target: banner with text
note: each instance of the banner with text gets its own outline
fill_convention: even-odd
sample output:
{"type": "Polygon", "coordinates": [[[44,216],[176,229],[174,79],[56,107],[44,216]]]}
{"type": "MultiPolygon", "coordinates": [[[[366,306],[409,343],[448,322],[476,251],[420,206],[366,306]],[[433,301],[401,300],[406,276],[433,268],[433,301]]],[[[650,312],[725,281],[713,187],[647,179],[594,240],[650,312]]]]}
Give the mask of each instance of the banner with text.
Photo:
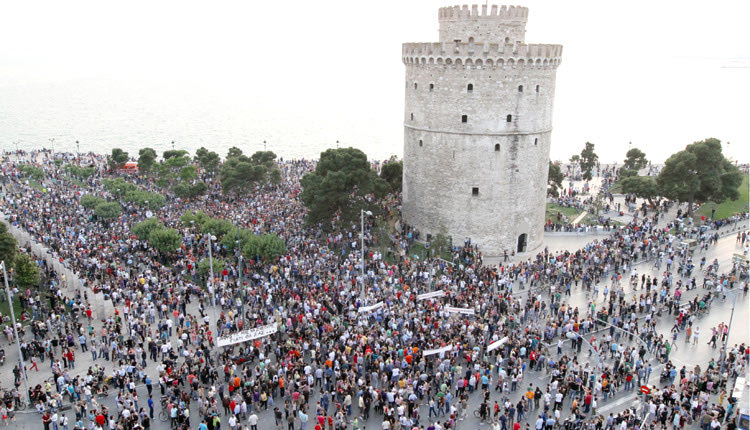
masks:
{"type": "Polygon", "coordinates": [[[384,302],[380,302],[370,306],[360,307],[358,310],[359,313],[363,313],[372,311],[384,306],[384,302]]]}
{"type": "Polygon", "coordinates": [[[224,346],[240,343],[262,337],[275,333],[278,329],[277,323],[267,325],[258,327],[220,337],[217,340],[217,346],[221,347],[224,346]]]}
{"type": "Polygon", "coordinates": [[[423,352],[423,356],[427,356],[441,353],[450,351],[453,347],[453,345],[447,345],[447,346],[439,348],[434,349],[426,350],[423,352]]]}
{"type": "Polygon", "coordinates": [[[487,348],[487,352],[489,352],[501,346],[508,341],[508,337],[503,337],[503,338],[497,341],[490,344],[487,348]]]}
{"type": "Polygon", "coordinates": [[[454,313],[458,313],[468,315],[474,315],[475,313],[473,308],[463,308],[446,306],[444,309],[447,312],[454,313]]]}
{"type": "Polygon", "coordinates": [[[445,291],[441,290],[437,290],[439,291],[435,291],[427,293],[420,294],[417,296],[417,300],[423,300],[432,298],[437,297],[441,297],[445,295],[445,291]]]}

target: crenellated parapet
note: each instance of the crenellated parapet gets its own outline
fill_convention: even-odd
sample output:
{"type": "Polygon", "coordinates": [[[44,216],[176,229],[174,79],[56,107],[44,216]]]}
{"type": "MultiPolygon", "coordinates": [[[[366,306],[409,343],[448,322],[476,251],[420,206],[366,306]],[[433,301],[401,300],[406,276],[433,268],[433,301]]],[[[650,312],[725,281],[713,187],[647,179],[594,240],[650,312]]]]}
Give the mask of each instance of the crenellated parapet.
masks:
{"type": "Polygon", "coordinates": [[[556,68],[561,63],[562,45],[550,44],[514,44],[484,43],[480,44],[437,42],[435,43],[403,43],[402,48],[402,57],[404,64],[471,65],[483,64],[490,66],[507,66],[556,68]]]}
{"type": "Polygon", "coordinates": [[[470,9],[468,5],[458,6],[460,5],[439,8],[439,20],[475,19],[474,18],[494,19],[506,21],[515,21],[526,22],[528,18],[528,8],[520,6],[504,6],[493,5],[489,7],[486,5],[472,5],[470,9]]]}

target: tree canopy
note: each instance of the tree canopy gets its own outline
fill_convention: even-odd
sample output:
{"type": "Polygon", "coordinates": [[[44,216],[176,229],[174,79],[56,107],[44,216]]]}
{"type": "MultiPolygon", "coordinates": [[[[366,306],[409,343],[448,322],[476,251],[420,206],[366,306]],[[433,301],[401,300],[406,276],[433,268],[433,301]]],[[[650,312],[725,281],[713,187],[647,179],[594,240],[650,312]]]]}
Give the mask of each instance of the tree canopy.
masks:
{"type": "Polygon", "coordinates": [[[108,158],[108,162],[110,169],[114,170],[122,168],[129,159],[128,153],[119,148],[112,148],[111,154],[108,158]]]}
{"type": "Polygon", "coordinates": [[[692,213],[692,206],[694,202],[702,203],[709,201],[720,203],[727,199],[734,200],[740,197],[738,189],[742,181],[743,176],[740,170],[723,156],[720,139],[710,138],[686,146],[685,150],[676,153],[668,158],[662,170],[657,178],[657,182],[662,196],[675,200],[689,203],[688,214],[692,213]]]}
{"type": "Polygon", "coordinates": [[[220,162],[220,156],[215,152],[207,150],[205,147],[200,147],[196,152],[194,159],[199,165],[203,169],[208,172],[215,172],[220,162]]]}
{"type": "Polygon", "coordinates": [[[275,162],[276,154],[270,151],[259,151],[255,153],[250,157],[245,156],[237,147],[230,148],[228,157],[221,167],[220,172],[220,180],[224,194],[232,193],[241,194],[249,192],[257,183],[266,181],[272,179],[280,181],[280,174],[268,175],[272,172],[278,169],[275,162]]]}
{"type": "MultiPolygon", "coordinates": [[[[382,198],[387,192],[389,185],[372,170],[365,154],[358,149],[350,148],[329,149],[322,153],[315,170],[302,178],[303,191],[300,196],[302,201],[308,207],[307,222],[313,224],[331,220],[339,214],[343,223],[353,220],[358,214],[358,209],[367,206],[366,196],[372,194],[376,198],[382,198]]],[[[324,223],[324,228],[329,228],[328,223],[324,223]]]]}
{"type": "Polygon", "coordinates": [[[170,228],[156,228],[149,234],[149,238],[148,240],[151,245],[162,254],[167,254],[180,248],[182,244],[182,236],[176,229],[170,228]]]}
{"type": "Polygon", "coordinates": [[[598,159],[598,155],[594,152],[595,145],[589,142],[586,142],[585,146],[580,155],[580,165],[583,179],[587,181],[591,180],[593,176],[592,172],[597,163],[598,159]]]}
{"type": "MultiPolygon", "coordinates": [[[[647,199],[651,201],[660,194],[656,179],[652,176],[629,176],[622,179],[620,182],[623,193],[636,195],[635,196],[647,199]]],[[[630,172],[634,172],[634,170],[630,170],[630,172]]]]}
{"type": "Polygon", "coordinates": [[[165,228],[163,224],[157,219],[152,217],[144,221],[137,223],[131,228],[131,232],[140,240],[144,241],[149,239],[151,233],[156,230],[165,228]]]}
{"type": "Polygon", "coordinates": [[[391,160],[383,165],[381,169],[380,177],[388,183],[392,192],[400,193],[402,191],[403,169],[403,162],[401,161],[391,160]]]}
{"type": "Polygon", "coordinates": [[[154,165],[157,155],[155,150],[147,147],[139,150],[139,155],[138,164],[139,170],[145,173],[150,171],[154,165]]]}
{"type": "Polygon", "coordinates": [[[18,254],[15,259],[13,264],[14,272],[14,281],[20,289],[27,289],[27,288],[39,285],[41,279],[39,266],[29,255],[24,253],[25,254],[18,254]]]}
{"type": "Polygon", "coordinates": [[[548,171],[548,196],[556,197],[560,194],[558,190],[562,188],[562,183],[564,179],[564,176],[560,168],[560,166],[550,161],[548,171]]]}
{"type": "Polygon", "coordinates": [[[18,245],[14,236],[8,231],[8,227],[4,222],[0,222],[0,261],[5,261],[8,268],[13,267],[13,263],[18,251],[18,245]]]}
{"type": "Polygon", "coordinates": [[[116,202],[102,202],[97,205],[94,209],[95,214],[100,218],[104,220],[115,218],[119,217],[122,211],[120,204],[116,202]]]}
{"type": "Polygon", "coordinates": [[[624,168],[631,170],[635,170],[636,172],[644,168],[648,165],[648,161],[646,158],[646,154],[637,148],[631,148],[626,154],[626,158],[624,161],[624,168]]]}
{"type": "Polygon", "coordinates": [[[93,209],[100,204],[106,202],[106,200],[100,197],[89,194],[85,194],[80,197],[80,204],[85,208],[89,209],[93,209]]]}

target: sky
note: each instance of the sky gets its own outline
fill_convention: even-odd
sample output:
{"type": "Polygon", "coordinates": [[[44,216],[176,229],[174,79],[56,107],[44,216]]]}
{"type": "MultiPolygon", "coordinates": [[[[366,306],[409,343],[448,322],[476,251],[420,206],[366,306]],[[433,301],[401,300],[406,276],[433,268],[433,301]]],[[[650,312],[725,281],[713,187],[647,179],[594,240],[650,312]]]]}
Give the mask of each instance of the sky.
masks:
{"type": "MultiPolygon", "coordinates": [[[[398,153],[401,147],[404,92],[404,67],[401,61],[401,43],[438,41],[437,9],[458,2],[427,0],[363,2],[327,1],[320,2],[186,1],[37,1],[3,2],[0,11],[0,86],[102,78],[145,81],[211,92],[218,100],[244,95],[260,108],[284,109],[292,103],[298,111],[335,118],[376,117],[383,126],[382,139],[398,153]]],[[[750,94],[750,1],[583,1],[531,0],[516,3],[530,8],[526,37],[528,43],[555,43],[564,45],[562,63],[557,72],[551,159],[567,159],[582,149],[586,140],[594,143],[603,162],[622,160],[630,142],[658,162],[695,141],[713,136],[731,144],[724,147],[731,157],[750,161],[750,128],[747,123],[750,94]]]]}

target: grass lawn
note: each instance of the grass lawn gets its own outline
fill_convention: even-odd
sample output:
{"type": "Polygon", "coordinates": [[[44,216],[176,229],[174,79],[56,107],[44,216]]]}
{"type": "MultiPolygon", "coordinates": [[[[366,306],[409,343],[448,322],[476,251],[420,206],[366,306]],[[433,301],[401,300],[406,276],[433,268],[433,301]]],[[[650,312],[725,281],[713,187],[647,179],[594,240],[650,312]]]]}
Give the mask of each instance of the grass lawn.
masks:
{"type": "MultiPolygon", "coordinates": [[[[424,260],[427,255],[429,250],[425,247],[423,243],[415,241],[409,248],[409,252],[407,257],[412,258],[416,255],[419,257],[419,260],[424,260]]],[[[452,261],[452,254],[449,252],[443,252],[440,258],[448,261],[452,261]]]]}
{"type": "Polygon", "coordinates": [[[699,210],[695,212],[694,217],[696,220],[700,220],[701,216],[705,216],[707,220],[710,219],[712,209],[715,205],[716,211],[714,219],[719,219],[726,218],[740,212],[748,212],[748,193],[749,189],[748,176],[745,176],[739,190],[740,195],[739,199],[735,201],[727,200],[720,204],[715,204],[712,202],[705,203],[699,210]]]}
{"type": "MultiPolygon", "coordinates": [[[[10,311],[8,305],[7,296],[3,287],[1,292],[3,299],[0,303],[0,311],[4,317],[6,316],[10,317],[10,311]]],[[[17,323],[20,322],[22,311],[18,294],[15,294],[13,300],[13,306],[17,323]]],[[[7,325],[11,326],[10,322],[8,322],[7,325]]]]}
{"type": "Polygon", "coordinates": [[[546,209],[545,220],[552,219],[553,223],[557,223],[557,215],[559,211],[568,218],[568,222],[572,222],[584,211],[571,207],[566,207],[558,205],[554,203],[547,203],[546,209]]]}

